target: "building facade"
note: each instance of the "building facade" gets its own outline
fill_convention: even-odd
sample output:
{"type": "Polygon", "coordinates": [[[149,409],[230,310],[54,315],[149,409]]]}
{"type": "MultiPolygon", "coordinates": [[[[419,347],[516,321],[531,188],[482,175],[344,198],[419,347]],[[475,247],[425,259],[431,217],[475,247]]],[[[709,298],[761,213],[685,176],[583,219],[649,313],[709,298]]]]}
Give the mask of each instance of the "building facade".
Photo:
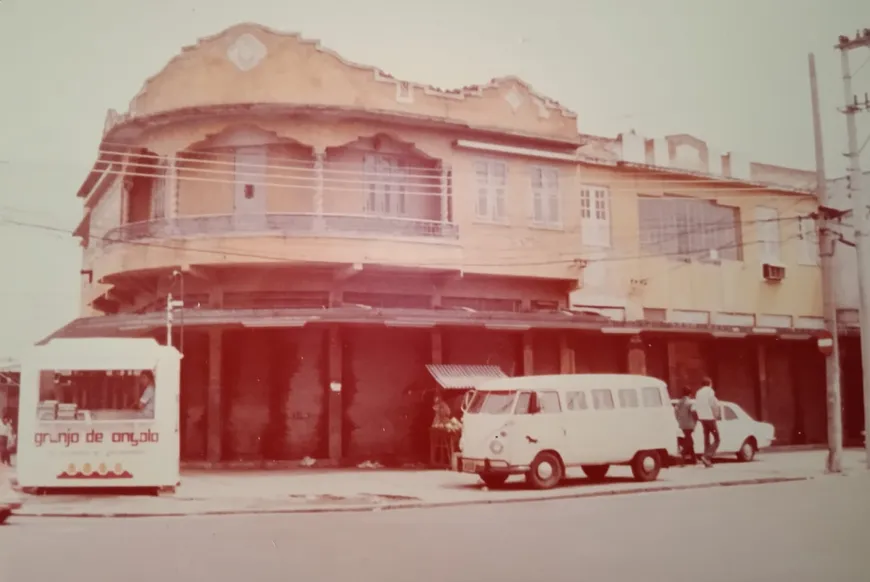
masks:
{"type": "Polygon", "coordinates": [[[306,457],[351,460],[403,461],[425,457],[435,380],[455,386],[477,366],[496,366],[509,375],[582,372],[644,372],[665,379],[675,391],[710,374],[722,395],[776,425],[783,442],[822,441],[825,430],[823,362],[812,336],[822,325],[819,271],[804,221],[816,208],[801,173],[716,154],[691,135],[649,141],[631,133],[609,140],[578,133],[576,114],[515,78],[496,79],[485,85],[447,90],[400,81],[372,67],[354,64],[311,41],[245,23],[188,47],[145,84],[125,114],[108,113],[97,162],[79,191],[86,210],[77,232],[84,247],[82,316],[54,336],[151,335],[165,340],[167,295],[184,303],[175,313],[173,343],[182,350],[182,458],[191,461],[283,460],[306,457]]]}

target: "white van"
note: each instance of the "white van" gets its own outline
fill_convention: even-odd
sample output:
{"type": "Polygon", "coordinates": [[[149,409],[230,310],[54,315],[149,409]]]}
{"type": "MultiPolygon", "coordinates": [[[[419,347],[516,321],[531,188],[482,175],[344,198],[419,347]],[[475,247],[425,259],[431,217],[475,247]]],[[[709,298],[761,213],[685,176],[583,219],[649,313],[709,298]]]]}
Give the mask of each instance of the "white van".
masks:
{"type": "Polygon", "coordinates": [[[530,376],[496,379],[479,386],[467,401],[458,453],[454,459],[455,471],[478,474],[490,488],[501,486],[510,475],[525,475],[528,483],[538,489],[552,488],[560,483],[569,468],[580,467],[591,480],[602,480],[611,465],[630,465],[635,478],[640,481],[653,481],[677,454],[677,424],[665,383],[653,377],[618,374],[578,374],[530,376]]]}

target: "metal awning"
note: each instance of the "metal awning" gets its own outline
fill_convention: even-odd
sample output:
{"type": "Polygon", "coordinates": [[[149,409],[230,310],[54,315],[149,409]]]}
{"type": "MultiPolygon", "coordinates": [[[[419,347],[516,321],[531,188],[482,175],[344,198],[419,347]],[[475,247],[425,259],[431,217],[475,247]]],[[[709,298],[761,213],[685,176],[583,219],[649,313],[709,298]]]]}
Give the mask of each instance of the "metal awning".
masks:
{"type": "Polygon", "coordinates": [[[472,389],[489,380],[508,377],[498,366],[486,365],[427,365],[427,369],[442,388],[450,390],[459,390],[472,389]]]}

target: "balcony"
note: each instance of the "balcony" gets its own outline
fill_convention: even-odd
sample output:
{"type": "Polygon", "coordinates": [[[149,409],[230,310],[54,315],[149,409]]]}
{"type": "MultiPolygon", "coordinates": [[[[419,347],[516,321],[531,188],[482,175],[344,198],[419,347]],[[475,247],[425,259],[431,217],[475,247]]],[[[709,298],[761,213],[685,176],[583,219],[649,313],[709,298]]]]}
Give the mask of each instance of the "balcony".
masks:
{"type": "Polygon", "coordinates": [[[263,214],[222,214],[151,219],[127,224],[111,229],[93,244],[98,247],[116,243],[142,241],[150,239],[170,239],[202,236],[221,237],[240,235],[259,235],[322,237],[346,236],[351,237],[404,237],[450,240],[458,239],[458,225],[435,220],[369,215],[316,214],[312,213],[267,213],[263,214]]]}
{"type": "Polygon", "coordinates": [[[123,224],[94,237],[94,246],[134,241],[199,237],[224,238],[236,236],[287,237],[351,237],[377,239],[457,240],[458,227],[453,220],[450,171],[441,161],[419,152],[414,146],[383,136],[358,139],[351,143],[317,152],[311,147],[259,130],[233,130],[197,143],[168,161],[144,149],[125,172],[128,183],[123,224]],[[230,146],[225,142],[244,140],[268,144],[257,146],[230,146]]]}

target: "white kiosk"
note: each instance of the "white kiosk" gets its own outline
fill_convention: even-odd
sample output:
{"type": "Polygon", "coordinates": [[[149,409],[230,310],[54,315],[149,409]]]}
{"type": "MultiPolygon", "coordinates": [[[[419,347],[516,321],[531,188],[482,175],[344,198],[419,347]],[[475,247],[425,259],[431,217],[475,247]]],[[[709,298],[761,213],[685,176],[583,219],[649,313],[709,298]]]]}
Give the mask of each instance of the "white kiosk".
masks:
{"type": "Polygon", "coordinates": [[[21,489],[90,488],[173,488],[179,483],[179,406],[181,354],[173,347],[161,345],[152,338],[78,338],[53,340],[34,348],[21,362],[17,479],[21,489]]]}

